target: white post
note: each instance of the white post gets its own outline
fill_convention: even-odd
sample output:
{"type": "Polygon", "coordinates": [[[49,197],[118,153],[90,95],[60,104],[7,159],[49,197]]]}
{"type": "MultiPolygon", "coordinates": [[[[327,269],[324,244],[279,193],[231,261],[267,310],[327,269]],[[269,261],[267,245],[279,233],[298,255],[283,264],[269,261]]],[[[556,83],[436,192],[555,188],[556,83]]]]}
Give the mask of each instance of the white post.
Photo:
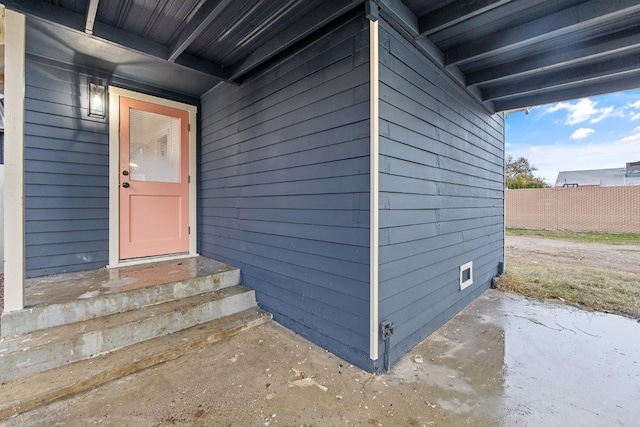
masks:
{"type": "Polygon", "coordinates": [[[25,88],[25,16],[12,10],[5,10],[5,150],[4,229],[5,269],[4,284],[4,312],[24,309],[25,252],[24,243],[24,110],[25,88]]]}

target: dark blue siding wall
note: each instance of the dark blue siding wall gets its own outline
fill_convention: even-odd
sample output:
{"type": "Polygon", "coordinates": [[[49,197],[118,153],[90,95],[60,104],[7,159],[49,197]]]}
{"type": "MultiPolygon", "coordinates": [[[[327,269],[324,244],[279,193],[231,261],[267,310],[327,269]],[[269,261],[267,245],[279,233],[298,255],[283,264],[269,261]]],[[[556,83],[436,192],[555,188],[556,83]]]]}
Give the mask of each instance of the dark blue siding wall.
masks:
{"type": "Polygon", "coordinates": [[[479,105],[459,91],[452,82],[383,20],[380,27],[380,147],[380,319],[394,321],[395,329],[392,339],[391,360],[398,358],[450,318],[487,288],[503,256],[503,141],[504,123],[501,115],[490,115],[479,105]],[[473,260],[474,284],[463,291],[459,291],[459,266],[473,260]]]}
{"type": "Polygon", "coordinates": [[[108,126],[105,119],[93,119],[86,116],[86,94],[87,76],[79,72],[44,64],[27,54],[26,67],[25,133],[25,192],[26,268],[28,276],[38,276],[67,271],[75,271],[103,267],[108,263],[108,126]]]}
{"type": "Polygon", "coordinates": [[[199,251],[204,255],[224,260],[242,268],[243,282],[256,290],[259,304],[274,314],[276,320],[355,364],[368,368],[369,246],[369,76],[368,21],[362,16],[348,22],[240,86],[219,85],[202,98],[202,144],[199,159],[199,251]]]}

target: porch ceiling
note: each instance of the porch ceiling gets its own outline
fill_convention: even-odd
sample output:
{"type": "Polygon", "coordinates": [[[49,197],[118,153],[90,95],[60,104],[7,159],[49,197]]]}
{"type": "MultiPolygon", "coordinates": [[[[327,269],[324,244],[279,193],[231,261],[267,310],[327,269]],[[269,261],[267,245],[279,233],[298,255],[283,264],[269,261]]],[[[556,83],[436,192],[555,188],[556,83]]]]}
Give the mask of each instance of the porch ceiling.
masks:
{"type": "Polygon", "coordinates": [[[640,86],[640,2],[635,0],[379,0],[382,11],[417,47],[439,64],[464,87],[493,111],[501,111],[636,88],[640,86]]]}
{"type": "MultiPolygon", "coordinates": [[[[384,17],[430,59],[438,64],[462,87],[493,112],[640,87],[640,2],[633,0],[376,0],[384,17]]],[[[153,84],[192,96],[199,96],[220,81],[240,83],[254,70],[356,7],[363,7],[363,0],[184,0],[7,0],[6,7],[28,13],[31,30],[26,39],[36,54],[54,59],[102,67],[128,78],[144,76],[153,84]],[[140,73],[147,67],[153,67],[154,73],[140,73]]]]}

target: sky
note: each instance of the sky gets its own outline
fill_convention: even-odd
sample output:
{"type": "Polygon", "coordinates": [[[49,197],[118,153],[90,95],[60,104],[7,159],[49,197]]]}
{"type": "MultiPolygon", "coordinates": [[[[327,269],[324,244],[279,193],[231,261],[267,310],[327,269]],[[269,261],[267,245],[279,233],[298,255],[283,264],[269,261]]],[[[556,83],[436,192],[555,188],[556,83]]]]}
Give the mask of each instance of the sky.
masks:
{"type": "Polygon", "coordinates": [[[544,179],[549,184],[555,184],[558,172],[597,169],[624,168],[627,162],[640,161],[640,89],[534,107],[527,114],[523,112],[511,113],[507,115],[505,132],[506,154],[516,157],[523,156],[539,169],[533,174],[544,179]]]}

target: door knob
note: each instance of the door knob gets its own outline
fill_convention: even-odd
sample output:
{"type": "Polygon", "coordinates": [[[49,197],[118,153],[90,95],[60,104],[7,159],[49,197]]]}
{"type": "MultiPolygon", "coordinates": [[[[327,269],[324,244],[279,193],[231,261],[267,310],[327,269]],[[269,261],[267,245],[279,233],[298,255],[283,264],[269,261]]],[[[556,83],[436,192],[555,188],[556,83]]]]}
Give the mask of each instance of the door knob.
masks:
{"type": "Polygon", "coordinates": [[[128,182],[124,182],[123,184],[122,182],[122,187],[125,188],[129,188],[130,184],[128,182]]]}
{"type": "Polygon", "coordinates": [[[128,176],[129,174],[130,173],[126,170],[125,170],[121,173],[125,176],[128,176]]]}

